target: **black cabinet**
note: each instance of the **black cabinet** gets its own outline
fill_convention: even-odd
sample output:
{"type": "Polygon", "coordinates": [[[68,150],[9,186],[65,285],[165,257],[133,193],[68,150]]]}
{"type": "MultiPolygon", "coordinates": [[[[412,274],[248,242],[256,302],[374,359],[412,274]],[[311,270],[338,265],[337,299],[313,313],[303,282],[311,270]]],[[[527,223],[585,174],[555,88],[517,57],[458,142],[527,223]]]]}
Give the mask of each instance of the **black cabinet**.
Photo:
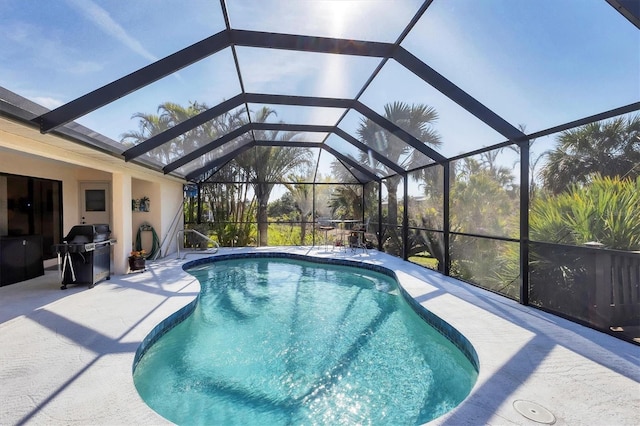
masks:
{"type": "Polygon", "coordinates": [[[42,238],[39,234],[29,236],[0,236],[0,286],[11,284],[44,275],[42,238]]]}

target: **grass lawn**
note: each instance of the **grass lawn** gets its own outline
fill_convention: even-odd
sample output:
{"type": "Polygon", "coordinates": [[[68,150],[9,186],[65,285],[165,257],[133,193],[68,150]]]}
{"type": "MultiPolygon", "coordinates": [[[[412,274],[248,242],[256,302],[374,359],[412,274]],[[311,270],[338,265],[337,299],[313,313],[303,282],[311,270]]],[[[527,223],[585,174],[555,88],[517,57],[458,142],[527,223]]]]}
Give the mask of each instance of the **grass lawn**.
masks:
{"type": "Polygon", "coordinates": [[[438,260],[432,257],[419,254],[420,255],[416,255],[409,257],[409,261],[420,265],[431,269],[437,269],[438,267],[438,260]]]}

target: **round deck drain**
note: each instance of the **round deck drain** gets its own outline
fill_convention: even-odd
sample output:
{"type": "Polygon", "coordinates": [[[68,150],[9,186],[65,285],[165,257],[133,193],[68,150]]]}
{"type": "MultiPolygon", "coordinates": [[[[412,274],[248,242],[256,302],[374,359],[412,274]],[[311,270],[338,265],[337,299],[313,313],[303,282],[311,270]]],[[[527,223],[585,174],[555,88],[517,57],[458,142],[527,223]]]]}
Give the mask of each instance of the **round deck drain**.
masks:
{"type": "Polygon", "coordinates": [[[519,413],[525,417],[533,421],[544,424],[554,424],[556,420],[555,416],[548,410],[540,405],[530,401],[520,400],[516,400],[513,402],[513,406],[516,410],[519,413]]]}

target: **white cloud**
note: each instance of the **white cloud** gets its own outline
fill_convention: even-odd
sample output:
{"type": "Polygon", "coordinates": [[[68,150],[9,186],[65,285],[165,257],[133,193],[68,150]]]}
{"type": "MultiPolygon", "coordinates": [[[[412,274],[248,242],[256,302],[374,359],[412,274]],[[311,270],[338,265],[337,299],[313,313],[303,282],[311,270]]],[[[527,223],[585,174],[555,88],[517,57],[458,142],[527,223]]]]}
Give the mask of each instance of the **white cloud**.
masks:
{"type": "Polygon", "coordinates": [[[125,29],[113,19],[107,11],[93,2],[88,0],[67,0],[72,4],[76,6],[88,19],[94,23],[107,34],[118,40],[132,51],[153,62],[159,59],[150,52],[137,40],[129,35],[125,29]]]}

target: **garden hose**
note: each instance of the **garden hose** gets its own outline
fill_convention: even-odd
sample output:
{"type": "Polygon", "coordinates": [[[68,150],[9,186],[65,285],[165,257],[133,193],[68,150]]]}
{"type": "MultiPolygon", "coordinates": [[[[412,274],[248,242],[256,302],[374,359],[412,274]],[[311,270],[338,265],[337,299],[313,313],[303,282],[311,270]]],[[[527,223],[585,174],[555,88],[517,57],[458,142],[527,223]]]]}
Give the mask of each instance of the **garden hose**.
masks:
{"type": "Polygon", "coordinates": [[[153,227],[149,224],[145,222],[139,228],[136,235],[135,250],[138,251],[142,250],[142,246],[141,235],[142,231],[152,231],[152,246],[150,250],[144,257],[145,259],[149,259],[154,257],[157,252],[160,248],[160,241],[158,236],[153,227]]]}

